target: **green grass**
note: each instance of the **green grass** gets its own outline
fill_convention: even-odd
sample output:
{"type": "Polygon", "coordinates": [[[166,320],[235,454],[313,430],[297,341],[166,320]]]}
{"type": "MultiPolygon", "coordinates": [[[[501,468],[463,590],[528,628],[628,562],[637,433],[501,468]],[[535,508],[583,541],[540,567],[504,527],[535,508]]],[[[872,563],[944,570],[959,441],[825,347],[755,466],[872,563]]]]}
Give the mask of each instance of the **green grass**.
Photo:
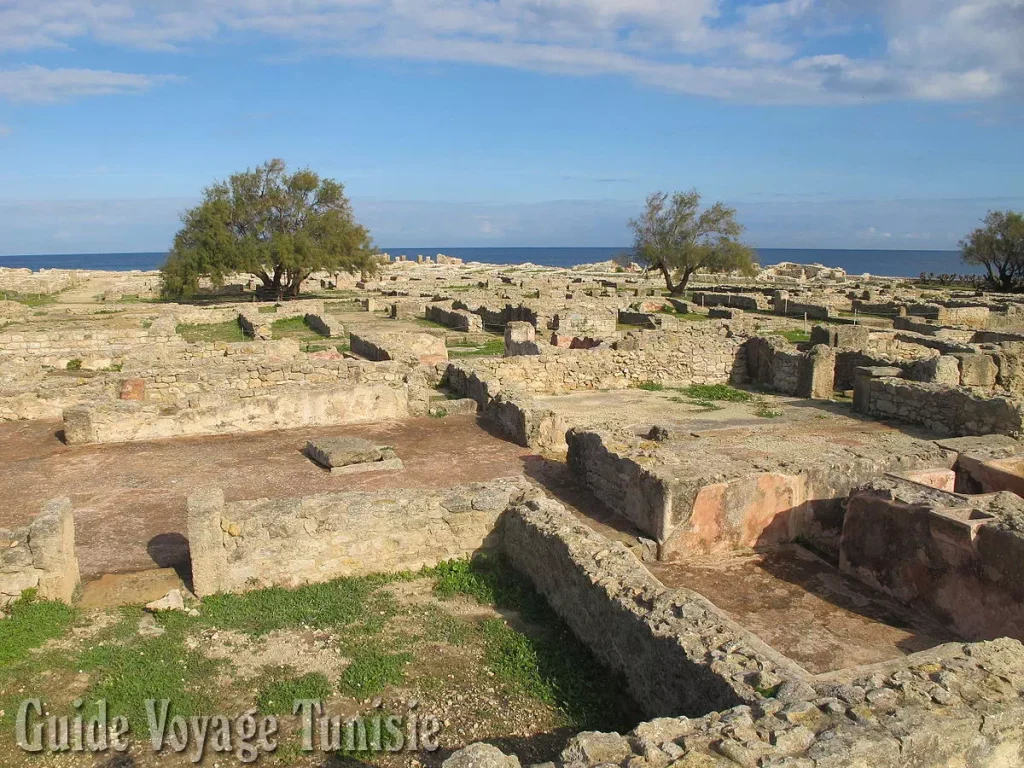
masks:
{"type": "Polygon", "coordinates": [[[399,685],[404,681],[405,667],[412,659],[412,654],[405,652],[393,652],[382,649],[377,643],[366,643],[361,646],[357,646],[353,654],[351,663],[345,670],[339,682],[339,692],[357,698],[363,698],[376,695],[390,685],[399,685]]]}
{"type": "Polygon", "coordinates": [[[243,342],[247,339],[237,319],[221,323],[199,324],[180,324],[176,326],[176,332],[184,341],[192,343],[197,342],[243,342]]]}
{"type": "Polygon", "coordinates": [[[766,403],[760,403],[755,411],[755,415],[762,418],[771,419],[779,417],[783,415],[781,410],[773,408],[766,403]]]}
{"type": "Polygon", "coordinates": [[[426,571],[435,577],[435,592],[439,597],[468,596],[480,602],[515,611],[536,629],[536,634],[522,634],[501,619],[488,619],[482,626],[486,664],[499,680],[515,692],[534,697],[559,710],[568,725],[577,729],[626,731],[638,721],[639,715],[626,692],[623,680],[600,665],[591,653],[558,617],[525,577],[513,569],[504,558],[479,556],[471,560],[449,561],[426,571]]]}
{"type": "Polygon", "coordinates": [[[467,341],[447,342],[448,349],[450,357],[456,357],[500,356],[504,354],[504,338],[499,338],[489,339],[483,343],[476,343],[467,341]]]}
{"type": "Polygon", "coordinates": [[[257,682],[258,692],[256,704],[260,712],[265,714],[292,715],[294,701],[302,699],[326,699],[332,694],[332,686],[326,676],[321,673],[311,673],[296,677],[294,668],[282,667],[277,669],[272,668],[265,670],[267,679],[257,682]]]}
{"type": "Polygon", "coordinates": [[[70,627],[77,615],[76,611],[63,603],[37,600],[34,590],[27,590],[22,597],[11,605],[9,615],[0,621],[0,668],[25,658],[30,651],[39,647],[49,640],[60,636],[70,627]]]}
{"type": "Polygon", "coordinates": [[[392,596],[385,593],[372,594],[376,588],[386,583],[390,577],[362,577],[341,579],[323,583],[309,585],[293,590],[277,587],[251,591],[242,595],[228,594],[213,595],[203,600],[201,622],[222,629],[230,629],[254,635],[263,635],[275,630],[302,625],[322,629],[346,627],[362,619],[368,632],[378,629],[394,611],[392,596]]]}
{"type": "Polygon", "coordinates": [[[739,403],[752,401],[753,397],[751,394],[724,384],[717,384],[713,385],[694,385],[678,390],[684,395],[694,400],[712,402],[734,402],[739,403]]]}
{"type": "Polygon", "coordinates": [[[634,384],[632,388],[648,391],[662,391],[666,388],[662,384],[651,381],[645,381],[634,384]]]}
{"type": "Polygon", "coordinates": [[[278,312],[278,305],[266,305],[258,307],[258,313],[263,314],[270,314],[278,312]]]}
{"type": "Polygon", "coordinates": [[[42,307],[56,302],[56,294],[26,294],[10,291],[0,291],[0,300],[13,301],[24,305],[28,307],[42,307]]]}
{"type": "Polygon", "coordinates": [[[323,341],[326,337],[314,330],[306,321],[305,316],[297,316],[289,318],[283,318],[272,322],[272,337],[276,339],[290,338],[305,342],[312,342],[323,341]]]}
{"type": "Polygon", "coordinates": [[[72,359],[67,362],[66,366],[66,370],[71,371],[78,371],[82,369],[83,361],[80,359],[72,359]]]}
{"type": "Polygon", "coordinates": [[[774,335],[782,336],[792,343],[798,343],[810,341],[810,334],[804,330],[796,329],[787,330],[779,332],[775,332],[774,335]]]}
{"type": "MultiPolygon", "coordinates": [[[[170,700],[171,705],[168,716],[210,713],[215,703],[211,695],[210,683],[220,662],[207,658],[197,649],[191,649],[185,642],[186,629],[190,622],[182,614],[160,614],[156,621],[165,628],[164,635],[152,638],[135,638],[127,642],[115,640],[98,644],[86,650],[78,660],[77,668],[92,675],[93,681],[85,698],[89,700],[106,700],[111,717],[125,714],[135,730],[148,733],[145,699],[170,700]]],[[[124,622],[130,624],[132,617],[127,611],[124,622]]]]}

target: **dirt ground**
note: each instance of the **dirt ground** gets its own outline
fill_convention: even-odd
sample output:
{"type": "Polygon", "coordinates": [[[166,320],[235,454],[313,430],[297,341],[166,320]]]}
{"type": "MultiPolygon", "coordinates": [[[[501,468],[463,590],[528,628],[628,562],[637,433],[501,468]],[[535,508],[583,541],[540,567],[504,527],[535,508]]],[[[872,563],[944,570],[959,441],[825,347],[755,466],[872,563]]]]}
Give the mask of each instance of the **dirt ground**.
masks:
{"type": "Polygon", "coordinates": [[[920,651],[958,639],[937,624],[839,572],[803,548],[794,545],[759,554],[738,552],[679,561],[647,564],[650,571],[666,585],[696,590],[773,648],[796,661],[813,674],[876,663],[920,651]]]}
{"type": "Polygon", "coordinates": [[[524,461],[530,451],[488,434],[471,415],[437,419],[425,417],[396,422],[93,446],[66,446],[56,437],[62,425],[48,422],[10,422],[0,424],[0,494],[6,501],[0,509],[0,528],[28,523],[48,498],[70,496],[75,511],[77,547],[83,578],[88,579],[104,574],[160,567],[186,568],[185,500],[196,487],[221,486],[228,500],[294,497],[318,493],[391,488],[438,488],[524,473],[524,461]],[[343,435],[359,436],[393,446],[405,465],[401,471],[335,477],[309,460],[302,452],[308,439],[343,435]]]}

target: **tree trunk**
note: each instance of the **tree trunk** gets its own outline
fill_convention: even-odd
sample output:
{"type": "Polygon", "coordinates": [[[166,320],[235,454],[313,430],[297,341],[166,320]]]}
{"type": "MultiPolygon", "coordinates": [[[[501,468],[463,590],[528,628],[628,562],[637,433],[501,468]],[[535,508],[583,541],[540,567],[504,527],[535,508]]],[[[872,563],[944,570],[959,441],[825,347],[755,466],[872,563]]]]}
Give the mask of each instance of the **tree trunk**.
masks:
{"type": "Polygon", "coordinates": [[[659,262],[658,266],[665,280],[667,289],[670,294],[675,295],[675,287],[672,280],[671,272],[663,262],[659,262]]]}
{"type": "Polygon", "coordinates": [[[693,273],[693,270],[687,269],[683,272],[680,282],[676,285],[674,289],[669,289],[672,296],[680,296],[684,294],[689,281],[693,273]]]}

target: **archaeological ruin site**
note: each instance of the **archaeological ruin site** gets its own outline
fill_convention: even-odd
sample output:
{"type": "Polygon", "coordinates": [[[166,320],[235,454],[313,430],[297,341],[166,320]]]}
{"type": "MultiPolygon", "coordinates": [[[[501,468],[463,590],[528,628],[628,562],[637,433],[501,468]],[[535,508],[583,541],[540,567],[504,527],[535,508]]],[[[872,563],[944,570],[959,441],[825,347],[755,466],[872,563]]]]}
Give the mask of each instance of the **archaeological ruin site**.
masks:
{"type": "Polygon", "coordinates": [[[265,765],[446,765],[450,768],[597,768],[820,768],[902,766],[993,768],[1024,764],[1024,299],[788,263],[751,277],[704,276],[682,298],[667,297],[660,276],[608,263],[570,269],[472,264],[441,256],[389,260],[376,275],[316,274],[295,300],[259,301],[247,276],[181,305],[160,300],[158,273],[0,270],[0,570],[0,604],[16,641],[0,653],[0,765],[116,766],[189,765],[187,754],[153,754],[141,722],[129,752],[48,754],[37,761],[14,745],[14,717],[22,698],[42,695],[57,714],[98,698],[134,716],[152,685],[183,711],[277,712],[290,719],[292,698],[322,698],[346,717],[370,711],[435,712],[445,725],[436,753],[306,752],[294,741],[259,759],[265,765]]]}

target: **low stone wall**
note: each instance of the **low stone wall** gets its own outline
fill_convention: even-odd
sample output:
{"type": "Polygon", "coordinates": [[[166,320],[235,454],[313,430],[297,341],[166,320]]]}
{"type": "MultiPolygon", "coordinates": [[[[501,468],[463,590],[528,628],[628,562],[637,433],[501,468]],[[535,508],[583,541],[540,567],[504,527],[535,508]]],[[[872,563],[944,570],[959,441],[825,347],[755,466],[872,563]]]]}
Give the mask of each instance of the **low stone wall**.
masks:
{"type": "Polygon", "coordinates": [[[560,451],[565,449],[565,433],[567,426],[562,418],[549,409],[538,406],[528,393],[515,389],[503,390],[498,382],[484,378],[456,362],[448,366],[443,380],[450,389],[476,402],[481,416],[497,426],[511,441],[523,446],[543,450],[560,451]]]}
{"type": "Polygon", "coordinates": [[[773,304],[775,314],[806,318],[817,320],[829,320],[833,314],[831,306],[804,302],[794,301],[784,292],[780,291],[773,304]]]}
{"type": "Polygon", "coordinates": [[[462,310],[453,309],[449,306],[437,304],[428,304],[425,309],[425,315],[427,319],[458,331],[471,332],[483,332],[483,319],[478,315],[462,310]]]}
{"type": "Polygon", "coordinates": [[[765,297],[759,294],[724,293],[724,294],[701,292],[694,292],[692,302],[701,307],[726,307],[752,311],[768,308],[768,303],[765,297]]]}
{"type": "Polygon", "coordinates": [[[803,670],[747,632],[700,595],[689,590],[664,588],[620,542],[612,542],[576,520],[560,503],[545,499],[531,501],[511,509],[505,523],[503,549],[512,564],[529,578],[568,625],[605,665],[624,675],[633,699],[652,716],[686,715],[698,716],[746,702],[752,704],[763,699],[755,688],[761,680],[772,680],[766,687],[788,681],[798,686],[807,676],[803,670]]]}
{"type": "Polygon", "coordinates": [[[898,377],[901,373],[899,369],[860,368],[856,374],[854,406],[858,412],[877,418],[888,418],[921,425],[943,436],[999,434],[1017,437],[1024,433],[1024,400],[1010,396],[937,384],[910,382],[898,377]]]}
{"type": "Polygon", "coordinates": [[[836,353],[834,347],[818,344],[806,352],[798,350],[781,336],[755,336],[745,343],[748,369],[751,380],[780,394],[817,399],[831,399],[834,390],[836,361],[836,353]]]}
{"type": "Polygon", "coordinates": [[[893,477],[876,480],[851,494],[842,534],[840,568],[877,590],[893,596],[902,602],[930,612],[965,639],[978,640],[1005,637],[1024,638],[1024,499],[1007,492],[973,497],[940,491],[893,477]]]}
{"type": "Polygon", "coordinates": [[[554,348],[546,355],[460,361],[458,365],[479,378],[494,382],[497,387],[494,392],[511,389],[540,394],[556,394],[593,389],[624,389],[648,382],[677,386],[741,382],[747,379],[745,351],[740,337],[733,335],[727,324],[716,322],[683,323],[677,331],[646,331],[629,334],[615,344],[589,349],[554,348]]]}
{"type": "Polygon", "coordinates": [[[690,462],[687,457],[700,454],[700,445],[660,443],[658,449],[637,435],[574,427],[566,432],[569,468],[609,508],[632,523],[657,543],[659,559],[668,559],[675,554],[720,552],[737,549],[774,546],[808,536],[838,533],[842,526],[844,503],[851,490],[884,472],[951,468],[955,456],[926,440],[903,445],[897,455],[881,447],[871,453],[866,451],[826,453],[805,458],[802,464],[772,471],[741,460],[690,462]]]}
{"type": "Polygon", "coordinates": [[[536,340],[536,328],[529,322],[510,322],[505,326],[504,339],[504,357],[511,357],[526,355],[539,355],[543,352],[536,340]]]}
{"type": "Polygon", "coordinates": [[[209,396],[199,399],[195,407],[175,408],[130,401],[117,401],[78,405],[64,411],[64,433],[67,444],[127,442],[183,436],[224,434],[315,426],[325,426],[406,418],[410,415],[410,386],[399,383],[323,387],[288,387],[278,389],[269,394],[245,398],[209,396]]]}
{"type": "Polygon", "coordinates": [[[226,502],[220,489],[206,489],[189,497],[187,526],[195,591],[200,597],[220,592],[240,592],[268,586],[291,587],[349,576],[417,569],[498,546],[504,510],[536,492],[523,478],[508,478],[439,490],[407,489],[329,494],[293,499],[226,502]]]}
{"type": "Polygon", "coordinates": [[[350,333],[350,347],[352,352],[371,361],[400,361],[412,364],[434,365],[448,361],[448,352],[443,338],[425,333],[381,332],[361,332],[360,334],[350,333]]]}
{"type": "MultiPolygon", "coordinates": [[[[851,671],[819,682],[813,695],[803,698],[781,695],[751,706],[743,705],[697,718],[660,718],[640,724],[629,734],[583,732],[571,739],[551,768],[654,768],[671,765],[681,768],[869,768],[933,768],[956,766],[975,768],[1013,768],[1024,764],[1024,699],[1024,649],[1018,641],[1004,639],[987,643],[953,644],[893,662],[851,671]]],[[[519,762],[492,745],[477,743],[455,753],[443,764],[443,768],[518,768],[519,762]]]]}
{"type": "Polygon", "coordinates": [[[18,599],[24,590],[35,589],[39,598],[70,603],[80,579],[78,562],[75,553],[75,528],[70,499],[63,498],[47,501],[42,511],[29,525],[11,530],[0,529],[0,609],[18,599]]]}
{"type": "Polygon", "coordinates": [[[334,317],[326,313],[309,313],[305,315],[305,322],[312,330],[323,336],[331,338],[338,338],[343,337],[345,332],[343,324],[334,317]]]}
{"type": "Polygon", "coordinates": [[[5,358],[27,358],[40,365],[57,365],[70,359],[103,358],[118,357],[131,352],[144,345],[167,344],[178,340],[177,335],[154,327],[150,329],[70,329],[43,331],[24,331],[0,333],[0,362],[5,358]]]}

